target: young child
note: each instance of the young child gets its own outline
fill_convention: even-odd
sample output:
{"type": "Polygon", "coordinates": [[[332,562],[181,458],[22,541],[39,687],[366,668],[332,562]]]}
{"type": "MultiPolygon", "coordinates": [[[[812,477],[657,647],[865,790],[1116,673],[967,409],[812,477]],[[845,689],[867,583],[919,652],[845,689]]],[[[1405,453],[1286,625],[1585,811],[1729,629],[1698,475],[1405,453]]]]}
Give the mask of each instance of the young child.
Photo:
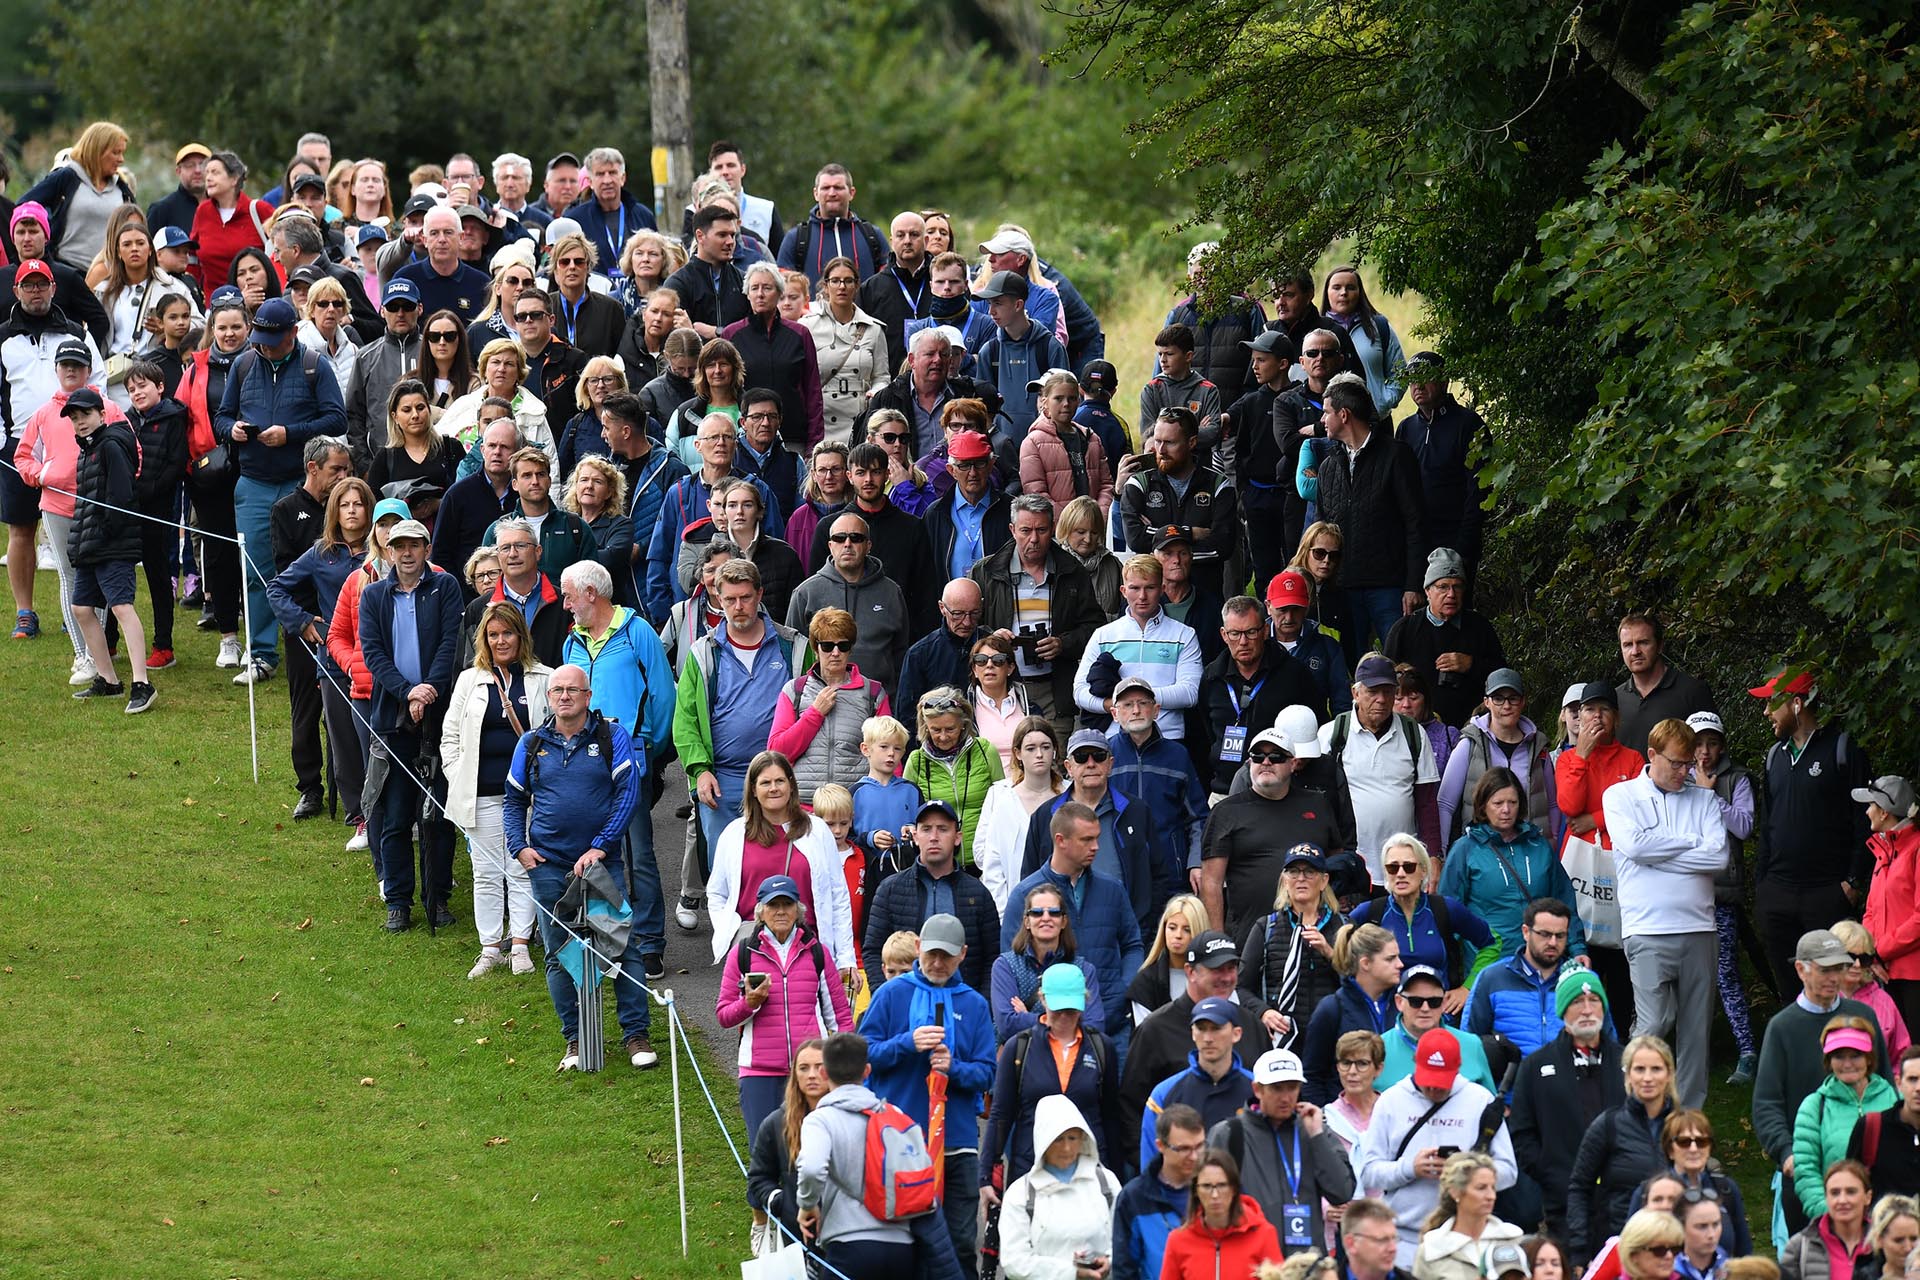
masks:
{"type": "Polygon", "coordinates": [[[156,266],[186,286],[192,295],[193,309],[204,310],[204,300],[199,282],[192,274],[191,253],[197,246],[186,229],[175,227],[163,227],[155,231],[152,238],[156,266]]]}
{"type": "Polygon", "coordinates": [[[903,774],[926,800],[942,800],[953,807],[962,824],[961,866],[973,868],[971,844],[989,789],[1005,776],[996,747],[976,734],[967,695],[951,687],[940,687],[922,694],[917,709],[920,745],[907,758],[903,774]]]}
{"type": "Polygon", "coordinates": [[[918,959],[919,937],[915,931],[901,930],[890,935],[883,944],[881,953],[883,980],[890,981],[910,973],[918,959]]]}
{"type": "Polygon", "coordinates": [[[1117,385],[1117,371],[1109,361],[1095,360],[1088,363],[1081,377],[1083,399],[1073,418],[1076,424],[1090,431],[1100,440],[1110,462],[1121,465],[1132,449],[1127,424],[1109,407],[1117,385]]]}
{"type": "Polygon", "coordinates": [[[869,854],[851,840],[854,807],[852,794],[844,787],[829,783],[816,788],[811,812],[825,823],[834,836],[851,907],[854,939],[864,937],[865,914],[875,882],[869,873],[869,854]]]}
{"type": "Polygon", "coordinates": [[[187,409],[166,393],[164,369],[143,357],[130,365],[125,381],[132,411],[129,420],[139,447],[139,472],[136,484],[136,509],[153,519],[140,521],[141,559],[145,570],[153,619],[152,650],[146,662],[150,670],[174,666],[173,638],[174,592],[171,563],[176,550],[181,491],[187,467],[189,419],[187,409]]]}
{"type": "Polygon", "coordinates": [[[189,300],[177,294],[169,294],[157,307],[160,329],[152,346],[140,354],[140,358],[158,366],[164,375],[163,395],[174,395],[184,371],[185,363],[191,358],[194,327],[194,314],[189,300]]]}
{"type": "Polygon", "coordinates": [[[124,422],[107,422],[100,393],[87,386],[70,394],[60,413],[71,421],[80,452],[76,481],[76,508],[68,550],[75,574],[73,594],[74,614],[97,672],[91,684],[73,696],[80,698],[118,697],[126,690],[117,680],[97,608],[111,609],[125,635],[133,682],[125,713],[138,714],[148,710],[156,697],[147,672],[144,628],[134,607],[136,561],[142,552],[138,517],[121,513],[133,508],[139,464],[138,447],[132,429],[124,422]]]}
{"type": "Polygon", "coordinates": [[[923,798],[919,787],[897,776],[908,739],[906,726],[890,715],[869,718],[863,725],[861,752],[869,764],[869,774],[852,786],[852,839],[864,849],[874,852],[883,865],[875,870],[880,874],[911,864],[914,858],[901,848],[923,798]]]}

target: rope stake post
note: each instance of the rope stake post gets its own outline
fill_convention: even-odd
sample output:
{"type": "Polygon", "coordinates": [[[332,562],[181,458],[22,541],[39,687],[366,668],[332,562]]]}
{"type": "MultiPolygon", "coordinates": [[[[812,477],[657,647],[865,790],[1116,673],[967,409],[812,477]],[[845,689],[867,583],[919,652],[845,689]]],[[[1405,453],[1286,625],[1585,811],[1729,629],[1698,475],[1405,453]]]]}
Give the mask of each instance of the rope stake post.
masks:
{"type": "Polygon", "coordinates": [[[689,1255],[684,1145],[682,1129],[680,1082],[678,1051],[679,1030],[675,997],[670,988],[656,994],[666,1008],[669,1039],[669,1057],[672,1090],[678,1200],[683,1259],[689,1255]]]}
{"type": "Polygon", "coordinates": [[[247,550],[244,530],[239,530],[236,536],[242,567],[241,602],[243,613],[243,634],[242,671],[248,675],[247,689],[253,781],[258,784],[260,780],[256,702],[251,653],[252,625],[247,577],[253,566],[247,550]]]}

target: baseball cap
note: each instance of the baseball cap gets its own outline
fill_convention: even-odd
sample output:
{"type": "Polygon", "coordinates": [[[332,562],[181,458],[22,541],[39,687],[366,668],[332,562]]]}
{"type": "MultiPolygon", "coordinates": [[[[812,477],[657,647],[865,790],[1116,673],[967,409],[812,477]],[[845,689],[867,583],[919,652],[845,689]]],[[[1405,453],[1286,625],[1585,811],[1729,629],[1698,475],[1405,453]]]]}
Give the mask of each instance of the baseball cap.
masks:
{"type": "Polygon", "coordinates": [[[1205,1022],[1231,1026],[1238,1022],[1238,1006],[1227,998],[1215,996],[1198,1001],[1193,1007],[1190,1017],[1190,1025],[1205,1022]]]}
{"type": "Polygon", "coordinates": [[[203,158],[211,158],[212,153],[209,147],[199,142],[190,142],[178,148],[173,163],[177,165],[192,156],[199,156],[203,158]]]}
{"type": "Polygon", "coordinates": [[[1269,607],[1308,607],[1310,603],[1309,587],[1305,575],[1296,570],[1289,569],[1275,575],[1269,583],[1266,594],[1266,602],[1269,607]]]}
{"type": "Polygon", "coordinates": [[[240,290],[235,286],[229,284],[221,286],[212,291],[208,298],[208,308],[230,305],[244,305],[244,299],[240,290]]]}
{"type": "Polygon", "coordinates": [[[1354,682],[1365,688],[1398,687],[1398,678],[1391,660],[1381,655],[1375,654],[1362,658],[1355,668],[1354,682]]]}
{"type": "Polygon", "coordinates": [[[297,325],[298,317],[293,305],[284,298],[276,297],[265,300],[255,313],[253,318],[250,340],[255,343],[277,341],[297,325]]]}
{"type": "Polygon", "coordinates": [[[577,168],[581,166],[580,158],[575,154],[569,151],[563,151],[553,156],[547,163],[547,169],[552,169],[563,164],[570,165],[577,168]]]}
{"type": "Polygon", "coordinates": [[[1840,939],[1830,929],[1815,929],[1802,934],[1797,941],[1794,958],[1797,963],[1807,963],[1822,967],[1836,967],[1850,964],[1852,957],[1840,939]]]}
{"type": "Polygon", "coordinates": [[[1117,386],[1117,370],[1110,362],[1103,360],[1096,360],[1088,363],[1081,375],[1082,388],[1113,392],[1117,386]]]}
{"type": "Polygon", "coordinates": [[[920,944],[923,949],[936,950],[955,956],[961,955],[967,945],[964,927],[957,917],[949,913],[939,913],[928,918],[919,930],[920,944]]]}
{"type": "Polygon", "coordinates": [[[979,244],[979,251],[984,254],[997,254],[1013,252],[1025,253],[1029,258],[1037,256],[1036,250],[1030,239],[1020,232],[1002,229],[991,238],[979,244]]]}
{"type": "Polygon", "coordinates": [[[1292,754],[1298,759],[1318,759],[1322,754],[1318,740],[1319,722],[1312,708],[1302,704],[1293,704],[1283,709],[1277,716],[1273,727],[1285,735],[1291,745],[1292,754]]]}
{"type": "Polygon", "coordinates": [[[1124,678],[1117,683],[1111,695],[1113,701],[1117,703],[1120,698],[1126,693],[1133,690],[1143,691],[1157,700],[1157,693],[1152,684],[1148,681],[1138,676],[1130,676],[1124,678]]]}
{"type": "Polygon", "coordinates": [[[1301,842],[1289,848],[1284,856],[1282,866],[1284,868],[1303,863],[1318,871],[1326,871],[1326,863],[1322,848],[1310,842],[1301,842]]]}
{"type": "Polygon", "coordinates": [[[298,268],[289,276],[288,285],[305,285],[310,287],[323,279],[328,278],[327,273],[314,263],[309,263],[298,268]]]}
{"type": "Polygon", "coordinates": [[[71,393],[61,410],[61,416],[71,418],[76,412],[88,410],[104,411],[104,402],[99,392],[90,387],[83,387],[71,393]]]}
{"type": "Polygon", "coordinates": [[[1915,806],[1915,792],[1911,783],[1905,778],[1895,775],[1884,775],[1865,787],[1852,789],[1851,798],[1860,803],[1874,803],[1898,817],[1910,816],[1915,806]]]}
{"type": "Polygon", "coordinates": [[[411,195],[402,208],[402,218],[417,215],[422,215],[438,206],[438,201],[430,194],[422,192],[411,195]]]}
{"type": "Polygon", "coordinates": [[[411,538],[426,542],[431,541],[428,529],[422,522],[412,519],[403,519],[390,528],[387,535],[389,544],[398,539],[411,538]]]}
{"type": "Polygon", "coordinates": [[[1531,1279],[1531,1269],[1524,1251],[1520,1245],[1511,1241],[1502,1241],[1489,1248],[1484,1260],[1484,1275],[1493,1280],[1516,1273],[1527,1280],[1531,1279]]]}
{"type": "Polygon", "coordinates": [[[1428,965],[1413,965],[1403,969],[1397,989],[1404,991],[1414,980],[1426,980],[1435,983],[1444,991],[1446,987],[1445,977],[1435,968],[1428,965]]]}
{"type": "Polygon", "coordinates": [[[383,498],[376,504],[373,514],[373,521],[377,525],[380,520],[388,516],[395,516],[403,520],[410,518],[410,508],[404,500],[396,498],[383,498]]]}
{"type": "Polygon", "coordinates": [[[960,329],[951,325],[936,326],[935,331],[947,339],[950,350],[964,353],[968,350],[964,334],[960,329]]]}
{"type": "Polygon", "coordinates": [[[991,447],[985,436],[973,431],[965,431],[956,435],[948,448],[948,456],[951,461],[975,461],[992,457],[991,447]]]}
{"type": "Polygon", "coordinates": [[[1686,725],[1697,734],[1704,732],[1715,732],[1725,738],[1725,731],[1722,719],[1714,712],[1696,712],[1686,718],[1686,725]]]}
{"type": "Polygon", "coordinates": [[[1423,1034],[1416,1046],[1413,1076],[1415,1086],[1423,1088],[1451,1088],[1459,1072],[1461,1056],[1459,1045],[1452,1033],[1443,1028],[1436,1028],[1423,1034]]]}
{"type": "Polygon", "coordinates": [[[1563,695],[1562,704],[1563,709],[1570,706],[1577,706],[1580,702],[1586,686],[1584,682],[1570,684],[1563,695]]]}
{"type": "Polygon", "coordinates": [[[1429,381],[1443,377],[1445,366],[1444,358],[1437,352],[1430,350],[1424,350],[1414,354],[1408,361],[1408,373],[1411,381],[1429,381]]]}
{"type": "Polygon", "coordinates": [[[1490,673],[1486,680],[1485,691],[1488,695],[1502,691],[1509,691],[1517,694],[1524,693],[1524,686],[1522,678],[1518,672],[1512,668],[1502,667],[1490,673]]]}
{"type": "Polygon", "coordinates": [[[475,219],[483,222],[488,221],[488,216],[485,210],[474,204],[464,204],[457,207],[456,212],[461,219],[475,219]]]}
{"type": "Polygon", "coordinates": [[[33,258],[24,260],[20,265],[16,273],[16,284],[30,277],[37,276],[52,282],[54,278],[51,268],[44,259],[33,258]]]}
{"type": "Polygon", "coordinates": [[[1241,341],[1239,345],[1255,352],[1277,355],[1291,361],[1296,355],[1294,344],[1284,330],[1270,329],[1262,332],[1254,339],[1241,341]]]}
{"type": "Polygon", "coordinates": [[[1249,752],[1253,746],[1268,745],[1283,751],[1291,758],[1295,755],[1294,744],[1289,735],[1280,727],[1271,727],[1256,734],[1249,744],[1249,752]]]}
{"type": "Polygon", "coordinates": [[[1080,729],[1073,733],[1069,739],[1066,753],[1070,759],[1074,752],[1083,748],[1096,747],[1104,751],[1110,751],[1111,747],[1105,736],[1096,730],[1080,729]]]}
{"type": "Polygon", "coordinates": [[[1156,531],[1152,550],[1156,552],[1175,545],[1185,544],[1192,547],[1192,535],[1178,526],[1170,525],[1156,531]]]}
{"type": "Polygon", "coordinates": [[[1042,974],[1040,988],[1046,1009],[1050,1012],[1062,1010],[1085,1010],[1087,994],[1085,976],[1075,963],[1068,962],[1051,964],[1042,974]]]}
{"type": "Polygon", "coordinates": [[[1030,287],[1027,278],[1011,271],[998,271],[993,274],[984,289],[972,296],[979,300],[989,300],[1005,296],[1023,299],[1029,297],[1030,287]]]}
{"type": "Polygon", "coordinates": [[[1225,933],[1209,930],[1200,933],[1191,940],[1185,959],[1186,963],[1210,969],[1216,969],[1230,963],[1237,963],[1240,958],[1238,948],[1232,939],[1225,933]]]}
{"type": "Polygon", "coordinates": [[[428,195],[438,202],[442,202],[448,197],[448,188],[445,184],[434,182],[424,182],[414,188],[411,194],[416,195],[428,195]]]}
{"type": "Polygon", "coordinates": [[[156,249],[187,248],[196,247],[196,242],[187,230],[176,226],[166,226],[160,228],[154,233],[153,242],[156,249]]]}
{"type": "Polygon", "coordinates": [[[1301,1060],[1297,1055],[1287,1049],[1271,1049],[1260,1056],[1253,1067],[1253,1082],[1268,1085],[1290,1082],[1304,1083],[1305,1077],[1301,1060]]]}
{"type": "Polygon", "coordinates": [[[310,188],[318,189],[324,192],[326,187],[326,181],[322,176],[312,173],[306,173],[295,179],[291,186],[290,191],[294,193],[310,188]]]}
{"type": "Polygon", "coordinates": [[[921,804],[915,813],[915,823],[921,822],[929,813],[938,814],[944,816],[958,826],[959,818],[953,806],[944,800],[934,799],[921,804]]]}
{"type": "Polygon", "coordinates": [[[1064,375],[1073,379],[1077,386],[1078,378],[1069,370],[1055,367],[1047,369],[1038,377],[1029,381],[1025,387],[1028,392],[1037,393],[1043,390],[1047,381],[1058,375],[1064,375]]]}
{"type": "Polygon", "coordinates": [[[756,895],[757,903],[764,904],[777,898],[786,898],[796,902],[800,900],[799,886],[790,876],[776,875],[767,878],[761,882],[756,895]]]}
{"type": "Polygon", "coordinates": [[[355,242],[357,246],[378,242],[386,242],[389,237],[384,227],[377,223],[367,223],[359,227],[355,234],[355,242]]]}
{"type": "Polygon", "coordinates": [[[563,237],[572,234],[584,234],[583,228],[577,220],[570,217],[562,216],[554,219],[549,223],[543,238],[546,245],[550,247],[563,237]]]}
{"type": "Polygon", "coordinates": [[[68,338],[59,342],[55,352],[55,364],[78,364],[91,368],[93,363],[93,354],[86,342],[78,339],[68,338]]]}
{"type": "Polygon", "coordinates": [[[1618,709],[1618,696],[1614,686],[1604,681],[1591,681],[1582,686],[1580,701],[1582,706],[1599,703],[1618,709]]]}
{"type": "Polygon", "coordinates": [[[1747,690],[1752,696],[1768,699],[1781,695],[1794,695],[1809,697],[1815,692],[1815,681],[1812,671],[1803,670],[1789,676],[1789,672],[1793,670],[1790,666],[1783,666],[1772,674],[1764,684],[1747,690]]]}
{"type": "Polygon", "coordinates": [[[417,287],[412,281],[396,277],[388,282],[382,293],[382,306],[386,307],[401,303],[409,304],[417,308],[420,304],[420,295],[417,287]]]}

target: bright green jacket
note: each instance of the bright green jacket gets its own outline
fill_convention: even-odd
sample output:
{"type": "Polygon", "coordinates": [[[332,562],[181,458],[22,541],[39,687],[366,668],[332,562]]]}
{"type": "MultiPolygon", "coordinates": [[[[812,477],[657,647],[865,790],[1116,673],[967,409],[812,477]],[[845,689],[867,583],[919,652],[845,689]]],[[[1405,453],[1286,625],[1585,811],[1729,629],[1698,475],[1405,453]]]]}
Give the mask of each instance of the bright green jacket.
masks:
{"type": "MultiPolygon", "coordinates": [[[[902,775],[919,788],[924,801],[941,800],[953,806],[961,822],[962,838],[961,863],[965,866],[973,866],[972,840],[987,793],[1004,775],[997,749],[983,738],[972,736],[950,765],[936,760],[923,748],[917,748],[907,756],[902,775]]],[[[1017,867],[1023,849],[1016,852],[1014,861],[1017,867]]]]}
{"type": "Polygon", "coordinates": [[[1794,1188],[1810,1220],[1826,1212],[1823,1175],[1829,1164],[1846,1157],[1851,1137],[1862,1116],[1867,1112],[1888,1110],[1900,1105],[1900,1095],[1884,1077],[1870,1073],[1864,1097],[1856,1097],[1853,1089],[1830,1074],[1817,1089],[1804,1099],[1797,1113],[1793,1133],[1794,1188]]]}

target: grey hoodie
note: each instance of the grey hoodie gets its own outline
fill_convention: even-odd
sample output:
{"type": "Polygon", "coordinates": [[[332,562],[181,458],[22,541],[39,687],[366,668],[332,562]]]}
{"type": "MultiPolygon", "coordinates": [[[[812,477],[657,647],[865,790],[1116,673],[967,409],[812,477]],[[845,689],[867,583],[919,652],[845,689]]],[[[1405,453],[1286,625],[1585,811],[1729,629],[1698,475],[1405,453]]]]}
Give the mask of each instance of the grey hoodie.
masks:
{"type": "Polygon", "coordinates": [[[880,559],[869,555],[863,579],[851,582],[830,559],[819,570],[801,584],[792,595],[787,614],[786,625],[805,635],[814,612],[824,608],[842,608],[852,615],[857,630],[853,658],[863,674],[886,688],[894,688],[912,639],[906,601],[900,586],[886,576],[880,559]]]}
{"type": "Polygon", "coordinates": [[[874,1217],[863,1204],[867,1119],[863,1111],[877,1107],[881,1100],[864,1084],[847,1084],[834,1087],[802,1122],[799,1152],[795,1160],[797,1204],[802,1209],[819,1207],[823,1214],[816,1242],[822,1244],[840,1240],[867,1240],[909,1244],[914,1236],[907,1222],[888,1222],[874,1217]]]}

